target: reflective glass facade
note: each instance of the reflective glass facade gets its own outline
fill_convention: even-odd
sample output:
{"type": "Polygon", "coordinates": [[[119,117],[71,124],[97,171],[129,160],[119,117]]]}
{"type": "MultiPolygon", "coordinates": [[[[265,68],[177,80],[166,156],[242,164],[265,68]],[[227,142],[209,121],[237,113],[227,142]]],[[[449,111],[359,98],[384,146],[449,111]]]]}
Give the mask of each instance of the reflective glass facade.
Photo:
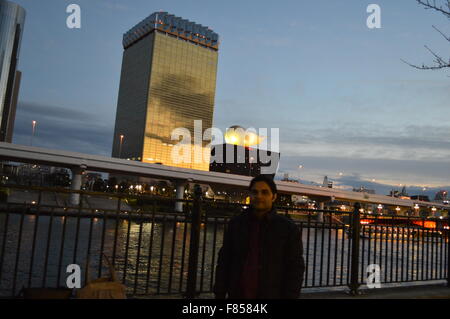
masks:
{"type": "MultiPolygon", "coordinates": [[[[207,128],[212,127],[218,57],[218,50],[213,45],[201,44],[180,36],[173,32],[165,32],[174,28],[164,24],[132,42],[124,42],[125,49],[122,68],[113,150],[113,156],[152,163],[203,170],[209,170],[209,140],[202,141],[202,161],[196,161],[192,151],[188,161],[179,163],[172,156],[175,145],[180,140],[171,140],[171,134],[175,128],[185,128],[191,133],[191,143],[194,142],[194,120],[202,120],[201,136],[207,128]],[[121,143],[120,135],[124,136],[121,143]]],[[[180,151],[180,157],[185,153],[180,151]]],[[[193,150],[192,143],[189,149],[193,150]]],[[[126,33],[124,39],[130,34],[126,33]]]]}
{"type": "Polygon", "coordinates": [[[26,13],[23,8],[9,1],[0,0],[0,124],[0,141],[6,141],[10,142],[11,136],[7,137],[7,133],[12,131],[11,127],[14,123],[15,105],[13,105],[14,97],[14,86],[17,85],[16,80],[16,71],[18,60],[26,13]]]}

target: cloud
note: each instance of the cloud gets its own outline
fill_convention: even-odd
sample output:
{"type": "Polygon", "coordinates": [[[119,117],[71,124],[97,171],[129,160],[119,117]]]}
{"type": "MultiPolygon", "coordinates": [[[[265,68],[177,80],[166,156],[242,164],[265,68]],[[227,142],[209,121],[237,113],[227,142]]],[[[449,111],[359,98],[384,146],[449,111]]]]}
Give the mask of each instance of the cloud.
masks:
{"type": "Polygon", "coordinates": [[[411,125],[398,128],[380,124],[353,125],[342,123],[324,128],[317,128],[307,123],[299,123],[296,128],[291,125],[284,125],[280,131],[281,139],[280,143],[282,151],[287,155],[310,156],[336,156],[336,152],[342,157],[408,160],[412,159],[419,160],[428,160],[449,162],[450,154],[450,126],[411,125]]]}
{"type": "Polygon", "coordinates": [[[365,158],[344,158],[337,156],[290,156],[281,154],[280,170],[278,174],[288,173],[294,178],[322,183],[323,178],[326,174],[330,179],[341,181],[343,185],[351,185],[355,187],[372,184],[374,179],[376,184],[389,185],[391,187],[399,184],[420,187],[441,187],[450,184],[450,173],[448,169],[448,163],[436,161],[408,160],[375,159],[365,158]],[[349,178],[354,183],[350,183],[345,178],[349,178]],[[300,164],[304,167],[301,169],[298,168],[300,164]],[[344,176],[338,176],[341,171],[344,176]]]}
{"type": "Polygon", "coordinates": [[[359,122],[338,119],[330,120],[319,118],[286,117],[284,112],[269,117],[264,111],[252,112],[251,116],[242,115],[242,111],[229,113],[230,109],[241,110],[249,109],[243,102],[231,99],[218,101],[223,110],[229,110],[221,116],[215,116],[220,120],[215,122],[215,126],[224,126],[238,123],[245,127],[259,125],[259,127],[280,127],[280,149],[281,155],[280,170],[313,181],[321,183],[324,175],[335,175],[342,170],[348,174],[360,173],[364,181],[370,181],[375,178],[378,183],[389,185],[396,185],[400,184],[437,186],[450,184],[450,125],[444,122],[439,122],[434,125],[419,122],[403,125],[399,125],[376,121],[368,122],[359,122]],[[299,173],[298,164],[303,164],[306,168],[299,173]],[[230,122],[223,121],[226,117],[230,122]]]}
{"type": "Polygon", "coordinates": [[[110,10],[117,11],[127,11],[131,10],[131,8],[121,3],[110,2],[108,1],[109,2],[104,2],[103,5],[106,8],[110,10]]]}
{"type": "MultiPolygon", "coordinates": [[[[401,191],[404,186],[406,191],[409,196],[418,195],[424,195],[428,196],[430,200],[434,200],[436,193],[441,190],[450,190],[450,184],[445,184],[437,186],[427,186],[424,191],[422,185],[413,185],[390,183],[385,183],[377,181],[368,180],[357,173],[341,176],[328,176],[328,180],[333,182],[333,188],[349,191],[363,187],[369,190],[374,190],[376,194],[383,195],[389,195],[392,189],[401,191]]],[[[301,178],[301,183],[309,185],[309,184],[316,185],[322,185],[322,180],[318,181],[311,181],[306,178],[301,178]]],[[[294,172],[288,176],[292,179],[298,179],[294,172]]],[[[278,174],[277,178],[279,179],[283,178],[283,174],[278,174]]]]}
{"type": "Polygon", "coordinates": [[[44,118],[49,120],[54,119],[58,120],[61,119],[76,121],[87,121],[93,120],[100,115],[94,115],[84,111],[78,109],[49,105],[41,104],[30,102],[19,102],[17,110],[18,114],[20,113],[21,116],[34,117],[44,118]]]}
{"type": "Polygon", "coordinates": [[[101,116],[88,113],[84,111],[62,107],[25,102],[19,103],[17,111],[13,138],[13,142],[17,144],[30,145],[32,132],[31,122],[36,119],[37,123],[35,135],[33,138],[33,146],[56,149],[99,155],[110,156],[111,150],[113,131],[113,124],[104,121],[101,116]]]}

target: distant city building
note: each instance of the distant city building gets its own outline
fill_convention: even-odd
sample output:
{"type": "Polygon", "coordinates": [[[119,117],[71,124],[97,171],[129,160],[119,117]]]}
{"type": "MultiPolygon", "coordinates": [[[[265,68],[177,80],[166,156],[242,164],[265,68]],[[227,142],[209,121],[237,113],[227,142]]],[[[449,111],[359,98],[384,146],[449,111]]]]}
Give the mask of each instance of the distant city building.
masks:
{"type": "Polygon", "coordinates": [[[401,191],[392,189],[389,194],[390,197],[394,197],[402,199],[411,199],[408,195],[406,191],[406,187],[404,185],[401,191]]]}
{"type": "Polygon", "coordinates": [[[212,127],[218,58],[218,34],[207,27],[164,12],[157,12],[152,14],[122,36],[124,50],[113,143],[112,156],[150,163],[204,170],[209,170],[209,139],[202,140],[205,130],[212,127]],[[197,150],[202,150],[203,159],[190,154],[190,160],[178,163],[172,159],[172,150],[179,141],[170,139],[174,128],[186,128],[191,135],[191,148],[194,141],[194,120],[201,120],[202,127],[198,129],[199,141],[197,150]]]}
{"type": "Polygon", "coordinates": [[[323,180],[322,186],[325,187],[329,188],[333,188],[333,181],[329,181],[328,177],[326,175],[323,180]]]}
{"type": "Polygon", "coordinates": [[[396,190],[392,189],[389,194],[390,197],[394,197],[398,198],[400,193],[398,190],[396,190]]]}
{"type": "Polygon", "coordinates": [[[437,201],[446,201],[448,200],[447,195],[448,197],[448,192],[445,190],[440,190],[440,191],[436,193],[434,200],[437,201]]]}
{"type": "Polygon", "coordinates": [[[406,191],[406,186],[403,186],[402,190],[400,194],[400,196],[404,196],[407,197],[408,195],[408,193],[406,191]]]}
{"type": "Polygon", "coordinates": [[[406,186],[403,186],[402,190],[401,191],[398,195],[398,198],[403,199],[410,199],[410,197],[407,192],[406,190],[406,186]]]}
{"type": "Polygon", "coordinates": [[[247,130],[241,126],[235,125],[228,128],[225,134],[225,143],[221,144],[213,145],[211,151],[211,156],[210,171],[214,171],[240,175],[255,176],[262,174],[270,175],[273,179],[279,166],[280,153],[259,149],[258,144],[266,138],[249,129],[247,130]]]}
{"type": "Polygon", "coordinates": [[[283,178],[282,177],[281,181],[295,183],[299,183],[299,181],[294,179],[292,179],[289,177],[289,173],[284,173],[283,178]]]}
{"type": "Polygon", "coordinates": [[[5,142],[12,142],[12,137],[13,133],[16,109],[21,77],[21,73],[17,69],[21,42],[22,38],[26,13],[24,9],[17,4],[4,0],[0,0],[0,141],[5,142]]]}
{"type": "Polygon", "coordinates": [[[279,163],[280,153],[257,149],[233,144],[220,144],[218,145],[213,145],[211,151],[212,158],[216,156],[217,152],[221,151],[223,155],[223,161],[215,162],[217,161],[212,161],[210,165],[210,171],[220,172],[239,175],[254,176],[260,175],[262,172],[261,167],[275,167],[274,173],[266,174],[274,177],[279,163]],[[275,163],[269,162],[267,163],[263,158],[265,157],[270,158],[270,161],[275,161],[275,163]]]}
{"type": "Polygon", "coordinates": [[[356,192],[361,192],[371,194],[375,194],[375,190],[365,188],[364,186],[360,186],[359,188],[353,188],[353,191],[356,192]]]}
{"type": "Polygon", "coordinates": [[[411,198],[409,199],[413,200],[417,200],[421,201],[430,202],[429,197],[425,195],[414,195],[409,197],[411,198]]]}

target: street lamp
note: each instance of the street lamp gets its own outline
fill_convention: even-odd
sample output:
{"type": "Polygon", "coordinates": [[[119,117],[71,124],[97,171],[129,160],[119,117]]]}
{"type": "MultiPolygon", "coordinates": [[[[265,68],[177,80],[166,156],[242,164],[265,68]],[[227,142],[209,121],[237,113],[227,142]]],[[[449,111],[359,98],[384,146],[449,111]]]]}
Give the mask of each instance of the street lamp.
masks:
{"type": "Polygon", "coordinates": [[[32,128],[31,143],[31,147],[33,144],[33,136],[34,138],[37,123],[34,119],[32,122],[32,128]]]}
{"type": "Polygon", "coordinates": [[[124,135],[120,135],[120,139],[119,154],[119,158],[121,158],[122,148],[123,143],[124,135]]]}
{"type": "Polygon", "coordinates": [[[425,185],[422,189],[422,197],[421,199],[419,195],[419,200],[425,201],[425,192],[427,189],[427,188],[425,185]]]}
{"type": "Polygon", "coordinates": [[[397,215],[400,211],[401,210],[399,206],[398,205],[395,209],[397,213],[397,215]]]}
{"type": "Polygon", "coordinates": [[[414,209],[417,216],[418,214],[418,212],[420,208],[418,204],[417,203],[414,205],[414,209]]]}
{"type": "Polygon", "coordinates": [[[380,215],[383,208],[383,205],[381,204],[379,204],[377,208],[378,208],[378,212],[380,215]]]}
{"type": "Polygon", "coordinates": [[[300,170],[304,168],[304,167],[301,163],[298,167],[299,171],[299,179],[298,177],[300,183],[300,179],[301,175],[300,170]]]}
{"type": "Polygon", "coordinates": [[[437,209],[436,207],[433,207],[431,208],[432,212],[432,216],[435,217],[435,216],[437,209]]]}

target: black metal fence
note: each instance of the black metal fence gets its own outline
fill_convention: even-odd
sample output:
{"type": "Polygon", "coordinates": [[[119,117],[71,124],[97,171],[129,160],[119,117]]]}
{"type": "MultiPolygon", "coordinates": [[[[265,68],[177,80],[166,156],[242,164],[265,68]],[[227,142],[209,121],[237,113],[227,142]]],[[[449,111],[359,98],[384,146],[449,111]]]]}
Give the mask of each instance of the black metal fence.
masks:
{"type": "MultiPolygon", "coordinates": [[[[16,296],[22,287],[65,287],[68,264],[77,264],[81,266],[84,284],[87,266],[95,277],[105,276],[107,272],[103,253],[111,258],[119,278],[126,285],[128,295],[182,294],[192,298],[197,294],[211,292],[214,284],[214,274],[218,251],[222,245],[224,230],[229,219],[240,211],[242,205],[222,203],[202,199],[198,193],[193,200],[183,200],[183,212],[174,212],[175,199],[115,194],[80,192],[79,206],[56,205],[47,199],[57,193],[69,195],[69,191],[60,189],[27,188],[27,202],[2,203],[0,209],[0,297],[16,296]],[[115,209],[99,209],[90,204],[94,197],[107,197],[110,203],[114,201],[115,209]],[[126,203],[131,200],[139,200],[141,205],[131,207],[126,203]]],[[[368,266],[372,264],[378,265],[380,272],[379,283],[397,283],[433,280],[449,280],[449,240],[448,219],[419,218],[408,216],[383,216],[375,214],[361,214],[357,205],[353,212],[280,208],[279,213],[286,215],[296,223],[301,230],[306,267],[303,288],[348,286],[355,294],[359,286],[366,283],[368,266]]]]}

